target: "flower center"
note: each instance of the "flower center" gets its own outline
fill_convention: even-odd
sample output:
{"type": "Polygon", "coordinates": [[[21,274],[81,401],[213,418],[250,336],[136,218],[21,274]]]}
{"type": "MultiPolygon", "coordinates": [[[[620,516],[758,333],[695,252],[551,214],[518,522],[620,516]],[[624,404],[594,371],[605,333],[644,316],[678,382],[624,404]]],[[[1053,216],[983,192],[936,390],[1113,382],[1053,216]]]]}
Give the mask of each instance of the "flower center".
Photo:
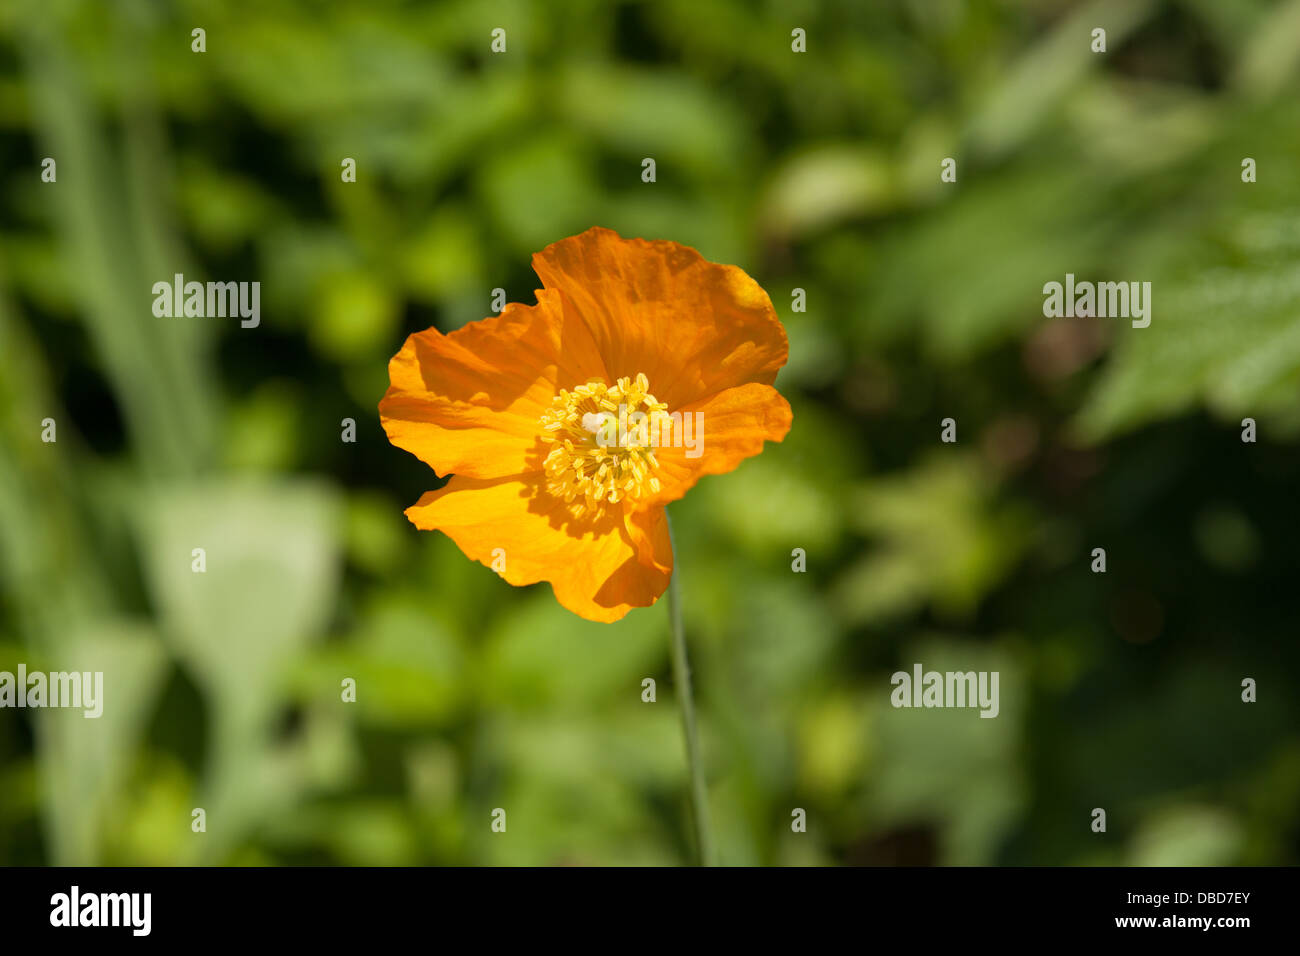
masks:
{"type": "Polygon", "coordinates": [[[596,378],[570,391],[561,389],[538,421],[544,431],[540,440],[552,446],[544,462],[548,491],[568,503],[574,517],[583,517],[589,510],[596,516],[603,515],[606,505],[660,491],[660,481],[653,475],[658,466],[652,447],[667,406],[648,392],[649,382],[642,372],[633,379],[621,377],[612,388],[596,378]]]}

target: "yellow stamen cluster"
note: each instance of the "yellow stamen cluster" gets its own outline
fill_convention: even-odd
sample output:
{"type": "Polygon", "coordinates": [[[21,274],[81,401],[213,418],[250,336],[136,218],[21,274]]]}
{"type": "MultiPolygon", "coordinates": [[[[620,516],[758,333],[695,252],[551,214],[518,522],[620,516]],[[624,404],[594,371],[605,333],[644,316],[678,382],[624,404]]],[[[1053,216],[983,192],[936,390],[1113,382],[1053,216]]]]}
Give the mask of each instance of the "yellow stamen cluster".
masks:
{"type": "Polygon", "coordinates": [[[566,502],[574,518],[603,515],[607,504],[616,504],[627,499],[637,499],[660,490],[660,481],[653,475],[658,466],[649,438],[658,432],[650,426],[657,416],[666,415],[666,405],[649,393],[649,381],[642,372],[633,379],[621,377],[612,388],[596,378],[569,391],[562,388],[539,420],[543,430],[540,440],[552,446],[544,462],[548,491],[566,502]],[[644,426],[636,427],[634,416],[639,412],[645,415],[644,426]],[[620,435],[620,408],[625,409],[623,421],[627,424],[620,435]]]}

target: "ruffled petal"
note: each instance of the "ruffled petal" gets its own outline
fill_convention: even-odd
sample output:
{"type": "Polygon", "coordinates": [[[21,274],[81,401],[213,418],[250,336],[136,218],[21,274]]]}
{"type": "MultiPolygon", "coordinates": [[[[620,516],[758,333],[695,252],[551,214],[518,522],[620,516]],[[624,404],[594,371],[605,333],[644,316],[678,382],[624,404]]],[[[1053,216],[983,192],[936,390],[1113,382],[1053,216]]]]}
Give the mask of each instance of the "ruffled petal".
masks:
{"type": "Polygon", "coordinates": [[[624,517],[625,527],[633,544],[637,549],[639,563],[656,569],[667,576],[671,575],[674,565],[674,558],[666,513],[662,507],[638,511],[626,510],[624,517]]]}
{"type": "Polygon", "coordinates": [[[766,385],[750,384],[726,390],[705,400],[685,406],[681,411],[681,434],[660,434],[660,445],[653,451],[659,467],[653,473],[660,481],[660,492],[634,502],[636,508],[659,509],[665,504],[680,498],[704,475],[729,472],[746,458],[759,454],[765,441],[781,442],[791,428],[792,412],[786,400],[773,388],[766,385]]]}
{"type": "Polygon", "coordinates": [[[559,291],[567,312],[574,312],[590,329],[611,380],[644,372],[656,398],[675,409],[748,382],[771,385],[788,356],[788,341],[767,293],[739,267],[711,263],[692,248],[668,241],[626,240],[609,229],[596,228],[552,244],[533,257],[533,266],[547,290],[559,291]]]}
{"type": "Polygon", "coordinates": [[[557,296],[543,292],[536,307],[510,303],[500,315],[473,322],[445,336],[434,327],[410,336],[389,365],[390,386],[379,405],[381,421],[391,443],[418,456],[441,475],[453,473],[480,478],[502,477],[540,468],[538,453],[539,418],[559,389],[607,375],[587,326],[573,316],[566,318],[557,296]]]}
{"type": "Polygon", "coordinates": [[[491,567],[496,560],[505,562],[500,575],[514,586],[549,581],[560,604],[586,619],[604,622],[619,620],[632,608],[652,605],[667,587],[672,565],[668,549],[666,522],[661,511],[630,519],[615,509],[600,519],[574,522],[559,499],[544,492],[539,475],[525,474],[494,481],[455,476],[440,490],[429,492],[404,513],[421,530],[439,530],[451,537],[467,556],[491,567]]]}

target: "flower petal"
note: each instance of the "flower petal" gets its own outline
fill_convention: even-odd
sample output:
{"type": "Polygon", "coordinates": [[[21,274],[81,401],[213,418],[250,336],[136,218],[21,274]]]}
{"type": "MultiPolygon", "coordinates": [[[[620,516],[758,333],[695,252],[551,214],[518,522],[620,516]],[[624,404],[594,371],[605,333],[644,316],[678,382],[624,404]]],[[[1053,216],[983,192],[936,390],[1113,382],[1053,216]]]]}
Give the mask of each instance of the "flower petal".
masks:
{"type": "Polygon", "coordinates": [[[771,386],[750,383],[683,407],[681,435],[660,435],[661,444],[653,450],[659,466],[654,473],[662,487],[657,494],[637,501],[634,507],[658,509],[668,502],[681,498],[703,475],[730,472],[744,459],[759,454],[765,441],[782,441],[791,427],[792,413],[787,401],[771,386]]]}
{"type": "Polygon", "coordinates": [[[495,558],[505,561],[501,576],[514,586],[549,581],[560,604],[588,620],[607,622],[621,619],[631,608],[652,605],[665,590],[672,569],[663,510],[628,521],[615,510],[599,520],[574,523],[560,500],[544,492],[540,475],[526,474],[495,480],[482,480],[455,475],[442,489],[426,493],[405,514],[421,530],[439,530],[451,537],[467,556],[491,567],[495,558]]]}
{"type": "Polygon", "coordinates": [[[562,301],[588,325],[612,380],[645,372],[655,397],[673,410],[750,381],[770,385],[788,357],[787,338],[766,292],[740,268],[708,262],[694,249],[669,241],[625,240],[609,229],[596,228],[552,244],[533,257],[533,266],[546,288],[562,293],[562,301]]]}
{"type": "Polygon", "coordinates": [[[625,526],[632,542],[637,549],[639,561],[645,566],[654,568],[667,575],[671,575],[674,567],[674,558],[666,514],[664,508],[651,508],[641,511],[626,510],[624,518],[625,526]]]}
{"type": "Polygon", "coordinates": [[[502,477],[540,468],[538,456],[539,419],[559,387],[571,387],[592,377],[605,378],[606,373],[589,331],[575,316],[566,317],[556,295],[542,291],[536,307],[510,303],[500,315],[472,322],[445,336],[434,327],[410,336],[389,365],[390,386],[379,405],[381,421],[391,443],[416,455],[442,475],[453,473],[482,478],[502,477]]]}

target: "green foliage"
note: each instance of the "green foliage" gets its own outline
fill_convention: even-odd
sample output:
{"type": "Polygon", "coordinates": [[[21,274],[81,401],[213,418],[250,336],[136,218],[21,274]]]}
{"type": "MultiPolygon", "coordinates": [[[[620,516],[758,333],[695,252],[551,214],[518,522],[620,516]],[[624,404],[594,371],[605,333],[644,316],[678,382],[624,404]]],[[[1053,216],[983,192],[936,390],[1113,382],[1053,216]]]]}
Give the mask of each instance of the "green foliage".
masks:
{"type": "Polygon", "coordinates": [[[1293,690],[1300,667],[1284,595],[1294,580],[1300,421],[1299,2],[1175,0],[758,3],[737,0],[441,2],[14,0],[0,10],[0,666],[106,671],[105,715],[0,710],[0,863],[676,864],[689,860],[683,755],[661,605],[602,627],[561,610],[545,585],[518,591],[400,513],[439,479],[384,439],[375,408],[404,335],[486,317],[493,288],[532,301],[531,253],[592,225],[695,245],[710,260],[739,263],[768,290],[789,332],[792,358],[777,382],[795,410],[791,436],[728,475],[707,477],[672,511],[721,859],[738,864],[949,863],[1295,864],[1300,843],[1300,750],[1293,690]],[[1001,715],[891,708],[891,672],[924,667],[1001,672],[1001,715]],[[1152,282],[1153,324],[1043,318],[1041,288],[1065,276],[1152,282]],[[172,277],[262,281],[262,324],[152,316],[150,287],[172,277]],[[1093,547],[1108,549],[1107,574],[1088,571],[1093,547]],[[945,417],[958,419],[958,444],[938,442],[945,417]],[[1258,420],[1260,442],[1239,441],[1243,417],[1258,420]],[[43,157],[57,157],[58,183],[39,181],[43,157]],[[1259,680],[1259,703],[1240,702],[1245,676],[1259,680]],[[1095,806],[1108,810],[1108,834],[1088,830],[1095,806]],[[508,53],[489,52],[494,27],[508,29],[508,53]],[[1088,49],[1096,25],[1108,28],[1106,55],[1088,49]],[[207,53],[190,52],[192,27],[207,29],[207,53]],[[40,441],[43,418],[58,419],[58,443],[40,441]],[[793,27],[807,30],[808,53],[790,51],[793,27]],[[790,832],[792,809],[807,810],[808,832],[790,832]],[[507,809],[507,833],[489,831],[493,809],[507,809]],[[1258,182],[1241,182],[1243,158],[1257,160],[1258,182]],[[357,443],[340,442],[342,419],[356,420],[357,443]],[[342,159],[356,159],[357,182],[340,181],[342,159]],[[957,160],[956,184],[938,178],[946,157],[957,160]],[[643,158],[657,160],[657,182],[641,182],[643,158]]]}

